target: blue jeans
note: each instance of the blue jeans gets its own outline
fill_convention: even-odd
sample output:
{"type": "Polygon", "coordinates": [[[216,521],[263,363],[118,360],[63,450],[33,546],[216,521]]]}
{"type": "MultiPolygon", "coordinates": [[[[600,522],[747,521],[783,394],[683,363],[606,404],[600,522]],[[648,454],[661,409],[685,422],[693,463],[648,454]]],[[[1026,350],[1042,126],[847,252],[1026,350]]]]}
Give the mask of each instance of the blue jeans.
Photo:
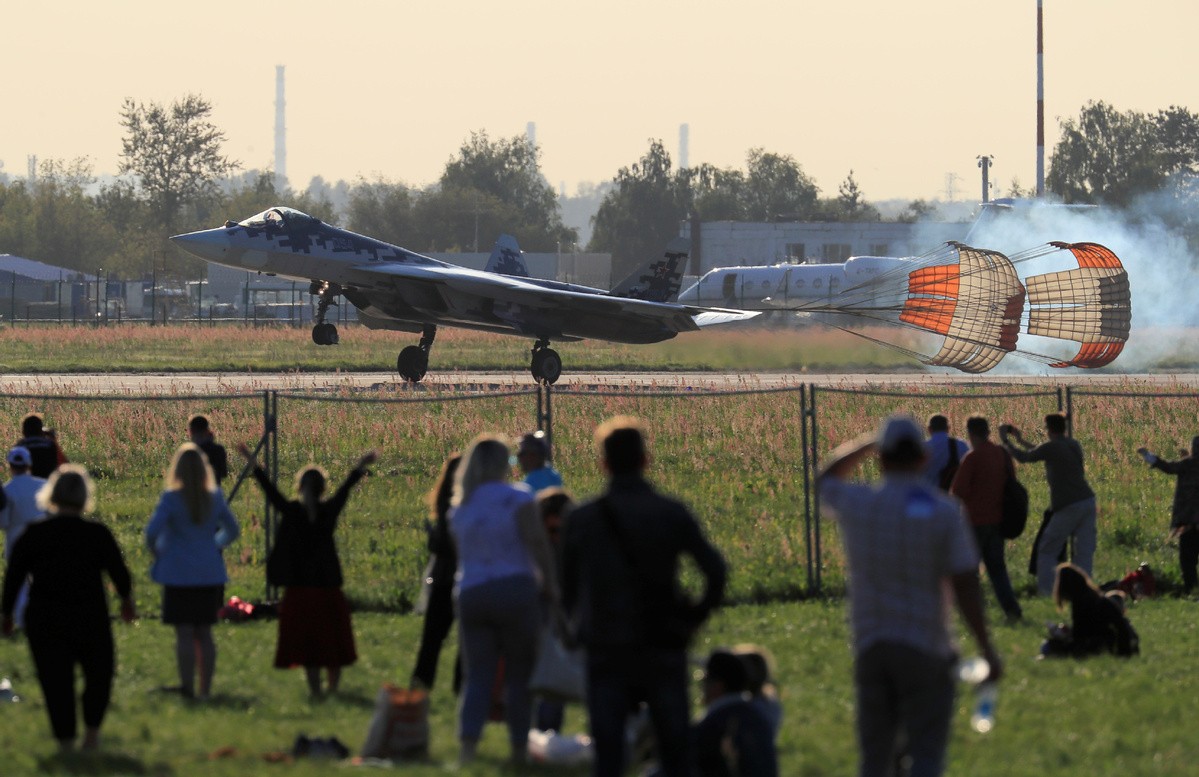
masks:
{"type": "Polygon", "coordinates": [[[854,670],[857,700],[857,732],[861,760],[859,770],[860,777],[891,776],[898,756],[905,755],[911,759],[910,776],[915,777],[936,777],[942,773],[954,705],[955,681],[953,670],[956,656],[942,657],[931,655],[901,643],[874,643],[856,657],[854,670]]]}
{"type": "Polygon", "coordinates": [[[528,686],[534,663],[541,623],[537,586],[532,576],[512,576],[470,587],[459,592],[457,601],[465,687],[460,701],[459,718],[459,735],[460,739],[477,740],[488,717],[499,658],[504,658],[505,719],[513,752],[523,754],[526,748],[532,708],[528,686]]]}
{"type": "Polygon", "coordinates": [[[689,673],[684,650],[652,648],[643,646],[608,648],[593,646],[588,651],[588,708],[591,733],[595,748],[593,774],[597,777],[619,777],[624,774],[626,758],[626,723],[638,703],[644,702],[648,707],[655,736],[662,777],[690,775],[690,751],[689,732],[690,704],[687,689],[689,673]]]}

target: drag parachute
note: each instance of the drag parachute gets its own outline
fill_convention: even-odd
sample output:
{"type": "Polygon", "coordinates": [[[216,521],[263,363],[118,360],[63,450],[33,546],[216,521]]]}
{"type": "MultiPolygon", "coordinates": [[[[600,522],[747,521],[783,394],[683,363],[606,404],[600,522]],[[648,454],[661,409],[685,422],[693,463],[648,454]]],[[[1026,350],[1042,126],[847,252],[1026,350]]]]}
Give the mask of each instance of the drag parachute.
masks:
{"type": "Polygon", "coordinates": [[[1052,362],[1049,366],[1057,368],[1068,367],[1096,368],[1109,364],[1120,354],[1129,335],[1131,318],[1131,296],[1127,273],[1117,256],[1109,248],[1093,243],[1050,243],[1053,247],[1071,252],[1079,265],[1074,269],[1026,278],[1029,310],[1027,334],[1075,341],[1081,344],[1078,353],[1070,360],[1052,362]]]}
{"type": "Polygon", "coordinates": [[[927,364],[953,367],[965,372],[978,373],[990,370],[1008,353],[1015,350],[1026,293],[1010,260],[1001,253],[956,244],[958,262],[922,267],[908,273],[908,296],[898,317],[902,323],[946,336],[937,354],[921,360],[927,364]]]}

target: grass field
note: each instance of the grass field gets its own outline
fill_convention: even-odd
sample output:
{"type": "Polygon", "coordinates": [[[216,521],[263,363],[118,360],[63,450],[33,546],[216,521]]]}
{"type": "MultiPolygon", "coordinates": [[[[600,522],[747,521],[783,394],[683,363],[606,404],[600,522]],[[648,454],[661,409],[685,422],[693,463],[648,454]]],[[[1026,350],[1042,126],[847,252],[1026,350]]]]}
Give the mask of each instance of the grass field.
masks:
{"type": "MultiPolygon", "coordinates": [[[[102,371],[201,372],[358,371],[394,370],[399,350],[418,341],[419,335],[372,330],[352,325],[341,327],[341,343],[333,348],[313,345],[307,328],[273,327],[251,328],[232,322],[213,326],[145,326],[76,327],[34,324],[0,328],[0,373],[102,371]]],[[[567,371],[606,370],[719,370],[738,369],[808,371],[843,369],[917,371],[920,366],[906,356],[847,333],[815,327],[772,330],[746,327],[686,334],[654,345],[625,345],[592,341],[555,343],[567,371]]],[[[532,339],[443,328],[438,332],[429,365],[435,370],[527,370],[532,339]]]]}
{"type": "MultiPolygon", "coordinates": [[[[104,759],[89,761],[56,759],[25,646],[19,641],[0,641],[0,676],[11,676],[26,702],[0,708],[0,773],[243,774],[261,771],[316,772],[315,766],[266,766],[260,755],[288,747],[296,734],[336,735],[354,749],[363,742],[374,691],[382,681],[406,681],[414,655],[420,619],[408,614],[425,560],[422,499],[445,455],[485,430],[516,435],[535,426],[534,397],[459,399],[445,394],[423,404],[391,402],[389,396],[343,394],[324,401],[279,397],[280,464],[286,474],[315,459],[338,481],[362,450],[378,449],[380,461],[352,498],[339,537],[362,659],[348,674],[345,696],[317,706],[306,701],[300,676],[271,671],[272,623],[221,626],[217,700],[198,709],[152,690],[173,680],[170,630],[156,623],[159,591],[148,579],[149,559],[139,537],[162,485],[162,473],[191,413],[206,412],[223,442],[256,441],[263,425],[260,395],[199,400],[60,397],[35,401],[0,396],[0,414],[12,431],[30,408],[43,411],[71,458],[87,466],[98,483],[98,518],[113,528],[135,575],[135,595],[144,618],[136,627],[117,627],[121,666],[104,759]],[[209,755],[227,745],[237,753],[210,761],[209,755]]],[[[803,520],[801,409],[798,393],[663,397],[613,396],[596,393],[554,398],[556,463],[572,492],[585,497],[602,487],[590,438],[595,423],[618,412],[640,415],[651,431],[652,479],[689,502],[731,564],[730,600],[697,647],[757,640],[775,652],[785,693],[783,775],[852,774],[852,702],[842,592],[845,576],[834,527],[822,526],[820,574],[828,596],[805,599],[808,575],[803,520]]],[[[1026,535],[1009,547],[1010,566],[1024,600],[1029,624],[996,630],[1009,665],[995,733],[982,738],[966,729],[965,699],[955,724],[951,774],[1189,774],[1199,750],[1189,722],[1196,691],[1194,647],[1199,603],[1170,597],[1136,604],[1131,616],[1142,637],[1143,657],[1131,661],[1033,662],[1046,619],[1057,618],[1046,601],[1031,599],[1032,579],[1022,571],[1032,537],[1026,535]]],[[[1140,443],[1170,456],[1197,431],[1199,397],[1151,398],[1139,396],[1081,396],[1074,405],[1076,435],[1088,453],[1088,475],[1099,496],[1100,528],[1096,578],[1113,579],[1147,559],[1169,586],[1177,581],[1176,550],[1165,542],[1173,480],[1148,470],[1132,452],[1140,443]]],[[[6,360],[28,359],[46,373],[81,367],[119,369],[141,352],[169,372],[184,348],[198,365],[213,363],[236,351],[260,347],[259,331],[204,329],[199,338],[166,338],[162,329],[47,330],[60,336],[38,342],[23,330],[0,330],[6,360]]],[[[819,457],[897,409],[920,417],[945,411],[958,429],[973,411],[1035,431],[1043,414],[1057,408],[1056,396],[994,396],[994,389],[964,389],[942,396],[924,386],[919,396],[866,395],[823,390],[818,394],[819,457]]],[[[262,597],[262,498],[248,482],[233,502],[245,534],[226,554],[232,581],[226,593],[253,599],[262,597]]],[[[452,700],[439,693],[434,708],[434,763],[413,773],[439,773],[454,753],[452,700]]],[[[463,348],[490,359],[524,357],[515,338],[465,337],[463,348]]],[[[502,733],[491,726],[478,774],[493,773],[503,757],[502,733]]],[[[1020,470],[1036,508],[1048,500],[1040,467],[1020,470]]],[[[295,349],[291,330],[270,344],[277,354],[348,349],[295,349]]],[[[771,346],[767,339],[737,332],[746,348],[771,346]]],[[[458,360],[449,332],[439,356],[458,360]]],[[[576,709],[570,724],[580,731],[584,722],[576,709]]]]}

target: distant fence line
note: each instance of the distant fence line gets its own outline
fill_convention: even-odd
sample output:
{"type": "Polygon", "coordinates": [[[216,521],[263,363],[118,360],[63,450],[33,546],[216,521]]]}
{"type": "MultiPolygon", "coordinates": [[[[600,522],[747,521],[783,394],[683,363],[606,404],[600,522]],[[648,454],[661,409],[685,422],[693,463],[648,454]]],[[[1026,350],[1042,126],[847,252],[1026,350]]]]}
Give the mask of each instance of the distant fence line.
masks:
{"type": "MultiPolygon", "coordinates": [[[[352,396],[272,389],[248,393],[208,394],[50,394],[0,393],[1,399],[64,402],[185,402],[252,400],[262,402],[262,432],[255,451],[272,481],[278,480],[280,443],[278,436],[281,403],[294,402],[373,404],[434,404],[535,396],[533,415],[537,429],[545,432],[552,446],[554,418],[552,404],[554,395],[566,397],[666,399],[690,401],[717,400],[749,395],[798,394],[801,429],[804,547],[808,595],[822,594],[822,538],[819,493],[814,484],[820,468],[821,425],[819,396],[823,394],[945,401],[1016,400],[1051,399],[1056,411],[1065,412],[1073,423],[1075,408],[1082,399],[1113,397],[1199,399],[1199,392],[1108,391],[1064,386],[1046,388],[1013,384],[973,384],[978,393],[900,390],[824,386],[802,383],[795,386],[723,390],[719,389],[585,391],[540,385],[534,388],[409,397],[352,396]]],[[[279,517],[268,500],[264,498],[264,559],[268,555],[276,533],[279,517]]],[[[249,473],[248,466],[242,469],[228,494],[231,501],[249,473]]],[[[267,586],[268,597],[277,593],[267,586]]],[[[781,413],[793,412],[790,408],[780,408],[781,413]]]]}

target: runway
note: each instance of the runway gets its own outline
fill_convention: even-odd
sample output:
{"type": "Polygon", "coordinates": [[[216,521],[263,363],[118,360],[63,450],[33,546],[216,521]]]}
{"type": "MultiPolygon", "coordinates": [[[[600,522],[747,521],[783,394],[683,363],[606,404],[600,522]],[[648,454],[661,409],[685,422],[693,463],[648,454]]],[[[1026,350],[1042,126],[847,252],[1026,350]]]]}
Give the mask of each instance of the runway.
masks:
{"type": "MultiPolygon", "coordinates": [[[[491,372],[430,371],[421,384],[406,384],[393,372],[325,373],[18,374],[0,376],[0,394],[11,395],[209,395],[242,394],[269,390],[316,393],[373,391],[394,392],[428,392],[533,391],[536,387],[527,371],[491,372]]],[[[624,389],[639,391],[725,391],[793,388],[805,384],[828,387],[899,386],[921,388],[1020,385],[1064,386],[1189,392],[1199,389],[1199,373],[1140,373],[1136,374],[1065,372],[1049,375],[968,375],[961,373],[900,372],[890,373],[658,372],[592,372],[564,373],[554,390],[613,391],[624,389]]]]}

